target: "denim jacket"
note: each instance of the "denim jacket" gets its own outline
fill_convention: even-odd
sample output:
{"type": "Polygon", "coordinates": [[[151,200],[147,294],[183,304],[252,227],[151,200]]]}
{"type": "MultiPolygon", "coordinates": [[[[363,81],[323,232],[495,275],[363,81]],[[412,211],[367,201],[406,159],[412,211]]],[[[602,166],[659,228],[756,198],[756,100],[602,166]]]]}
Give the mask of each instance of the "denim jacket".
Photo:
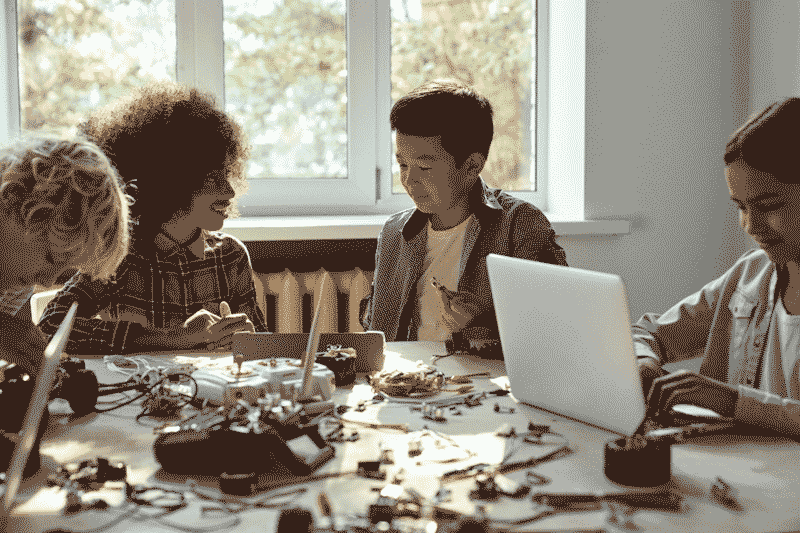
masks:
{"type": "MultiPolygon", "coordinates": [[[[549,221],[538,208],[501,190],[488,187],[480,178],[472,194],[473,217],[466,227],[462,254],[459,264],[458,291],[467,291],[490,303],[492,302],[485,256],[491,253],[567,266],[565,252],[555,241],[555,234],[549,221]]],[[[427,214],[413,208],[397,213],[388,219],[378,238],[375,272],[371,295],[362,303],[367,313],[364,325],[367,329],[383,331],[387,341],[416,340],[418,325],[413,323],[413,311],[416,304],[416,288],[427,251],[427,214]]],[[[488,309],[476,318],[463,330],[465,338],[498,339],[499,335],[493,306],[488,304],[488,309]]]]}
{"type": "Polygon", "coordinates": [[[703,355],[700,374],[739,388],[740,397],[737,403],[735,417],[741,421],[800,437],[800,399],[783,398],[772,391],[760,390],[760,374],[765,347],[774,345],[768,337],[775,335],[775,327],[770,327],[778,295],[778,282],[786,283],[786,274],[772,262],[763,250],[751,250],[742,255],[726,273],[676,304],[662,315],[647,313],[631,327],[636,356],[654,358],[662,365],[703,355]]]}

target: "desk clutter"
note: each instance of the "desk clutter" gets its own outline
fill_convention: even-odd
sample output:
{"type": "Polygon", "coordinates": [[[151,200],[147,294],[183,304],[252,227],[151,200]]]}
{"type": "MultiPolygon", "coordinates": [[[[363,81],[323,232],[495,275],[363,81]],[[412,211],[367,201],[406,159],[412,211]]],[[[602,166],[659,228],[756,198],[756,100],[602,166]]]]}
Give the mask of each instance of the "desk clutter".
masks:
{"type": "MultiPolygon", "coordinates": [[[[151,453],[162,468],[147,484],[130,482],[127,464],[104,456],[61,465],[46,479],[49,486],[64,493],[63,517],[106,514],[103,529],[119,522],[151,520],[163,527],[202,533],[236,527],[246,511],[280,509],[276,531],[392,531],[503,531],[520,528],[557,514],[606,511],[606,531],[635,530],[631,517],[638,509],[677,514],[684,510],[683,495],[669,488],[669,444],[680,439],[675,433],[648,426],[654,436],[612,440],[606,446],[606,461],[610,450],[628,454],[647,449],[667,455],[660,467],[665,478],[654,489],[638,490],[635,478],[624,491],[579,494],[542,491],[552,481],[535,467],[573,454],[568,441],[549,425],[529,423],[510,396],[506,381],[490,378],[488,371],[451,375],[420,361],[401,370],[384,370],[361,377],[335,397],[336,387],[353,380],[349,369],[316,364],[310,373],[294,360],[277,358],[247,361],[229,356],[214,358],[107,357],[108,368],[127,377],[124,381],[102,385],[81,360],[64,359],[51,398],[67,399],[76,417],[138,405],[137,422],[148,425],[156,436],[151,453]],[[337,510],[319,484],[341,480],[353,494],[367,494],[366,498],[353,497],[353,508],[337,510]],[[205,526],[178,520],[181,512],[191,508],[215,525],[205,526]],[[527,511],[517,517],[505,512],[504,502],[528,502],[527,511]],[[203,379],[225,376],[216,394],[203,393],[203,379]],[[297,505],[302,495],[317,491],[317,509],[297,505]],[[449,505],[455,499],[470,502],[471,511],[449,505]]],[[[718,478],[707,498],[733,513],[743,512],[734,486],[718,478]]],[[[2,394],[23,405],[27,379],[12,365],[4,366],[2,394]]],[[[10,436],[19,422],[12,410],[3,409],[2,430],[10,436]]],[[[355,359],[342,346],[330,346],[316,357],[355,359]]],[[[652,467],[650,456],[643,458],[637,472],[652,467]]],[[[628,457],[617,464],[620,471],[631,471],[628,457]]]]}

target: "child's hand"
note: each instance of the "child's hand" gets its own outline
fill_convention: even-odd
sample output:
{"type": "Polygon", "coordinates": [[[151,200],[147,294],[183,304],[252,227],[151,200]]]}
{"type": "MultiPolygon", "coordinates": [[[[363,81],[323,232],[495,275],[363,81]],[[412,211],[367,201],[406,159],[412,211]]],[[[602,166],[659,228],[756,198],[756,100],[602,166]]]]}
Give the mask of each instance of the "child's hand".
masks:
{"type": "Polygon", "coordinates": [[[647,403],[650,416],[657,411],[667,411],[677,404],[690,404],[710,409],[725,417],[733,417],[739,396],[738,390],[725,383],[684,370],[679,370],[673,373],[654,380],[647,403]]]}
{"type": "Polygon", "coordinates": [[[211,326],[220,322],[221,317],[204,309],[200,309],[185,321],[182,327],[182,335],[188,348],[207,347],[212,341],[212,337],[211,326]]]}
{"type": "Polygon", "coordinates": [[[469,324],[472,320],[486,309],[487,304],[481,300],[478,296],[466,291],[455,292],[447,290],[439,290],[439,295],[442,300],[443,308],[441,319],[446,329],[452,333],[460,331],[469,324]]]}
{"type": "Polygon", "coordinates": [[[47,340],[35,324],[29,319],[0,313],[0,358],[17,365],[32,375],[35,375],[43,358],[44,351],[47,345],[47,340]]]}
{"type": "Polygon", "coordinates": [[[223,300],[220,305],[220,310],[221,316],[219,321],[209,327],[211,337],[211,341],[208,347],[212,350],[231,350],[233,334],[244,331],[255,332],[254,326],[245,313],[231,314],[231,310],[229,304],[223,300]]]}

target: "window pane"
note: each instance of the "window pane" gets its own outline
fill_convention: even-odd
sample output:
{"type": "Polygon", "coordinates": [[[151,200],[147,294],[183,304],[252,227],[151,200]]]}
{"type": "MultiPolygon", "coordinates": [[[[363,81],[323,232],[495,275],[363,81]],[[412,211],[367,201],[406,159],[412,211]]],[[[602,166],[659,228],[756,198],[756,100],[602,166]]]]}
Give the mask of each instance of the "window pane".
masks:
{"type": "Polygon", "coordinates": [[[253,150],[248,173],[251,178],[343,178],[347,176],[347,114],[346,13],[345,0],[225,0],[224,5],[225,64],[225,88],[226,110],[238,119],[248,134],[253,150]]]}
{"type": "MultiPolygon", "coordinates": [[[[494,108],[494,135],[487,162],[481,175],[491,186],[513,191],[535,191],[533,156],[535,86],[535,0],[390,0],[392,20],[392,98],[393,102],[425,82],[438,78],[456,78],[471,85],[488,98],[494,108]]],[[[396,160],[393,164],[393,193],[404,193],[396,160]]]]}
{"type": "Polygon", "coordinates": [[[127,94],[133,88],[157,80],[174,80],[176,67],[175,0],[74,0],[59,2],[48,0],[17,0],[19,42],[21,130],[43,133],[67,134],[94,109],[127,94]]]}

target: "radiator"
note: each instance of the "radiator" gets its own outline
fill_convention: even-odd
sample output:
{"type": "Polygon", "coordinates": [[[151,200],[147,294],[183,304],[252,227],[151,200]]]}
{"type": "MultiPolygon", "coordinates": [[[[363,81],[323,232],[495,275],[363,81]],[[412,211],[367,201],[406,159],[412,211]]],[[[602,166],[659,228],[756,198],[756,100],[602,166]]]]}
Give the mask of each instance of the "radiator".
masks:
{"type": "Polygon", "coordinates": [[[287,269],[279,273],[254,273],[258,304],[264,313],[268,325],[275,331],[282,333],[308,332],[313,309],[321,299],[322,304],[319,327],[321,332],[359,332],[363,331],[359,321],[359,308],[361,300],[369,294],[373,275],[373,271],[364,271],[359,268],[343,272],[327,272],[335,283],[327,283],[324,288],[324,293],[320,294],[319,287],[322,276],[325,270],[321,268],[315,272],[303,273],[296,273],[287,269]]]}

